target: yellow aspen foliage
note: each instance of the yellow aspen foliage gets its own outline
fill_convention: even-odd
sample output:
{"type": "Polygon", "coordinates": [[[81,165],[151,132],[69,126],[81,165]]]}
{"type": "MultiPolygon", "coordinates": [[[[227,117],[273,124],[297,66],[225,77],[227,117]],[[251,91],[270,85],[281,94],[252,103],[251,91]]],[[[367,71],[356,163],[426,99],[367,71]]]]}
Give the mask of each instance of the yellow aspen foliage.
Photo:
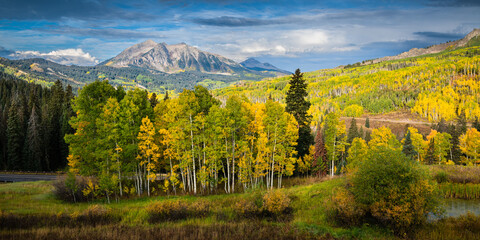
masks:
{"type": "Polygon", "coordinates": [[[79,174],[79,171],[80,157],[72,154],[69,154],[67,158],[69,169],[69,171],[75,174],[79,174]]]}
{"type": "Polygon", "coordinates": [[[348,151],[347,164],[346,169],[347,167],[347,173],[352,173],[357,169],[359,165],[365,158],[368,152],[368,146],[364,139],[360,138],[356,137],[358,138],[354,138],[348,151]]]}
{"type": "Polygon", "coordinates": [[[159,147],[154,143],[155,129],[147,115],[146,117],[142,119],[142,124],[140,127],[140,131],[137,138],[139,142],[138,143],[139,154],[137,157],[140,161],[141,166],[145,165],[148,172],[147,177],[148,180],[153,181],[156,177],[154,172],[155,168],[155,164],[154,163],[158,161],[159,155],[159,147]]]}
{"type": "Polygon", "coordinates": [[[463,159],[463,162],[469,165],[475,165],[480,163],[479,156],[480,158],[480,132],[479,132],[474,128],[469,128],[466,133],[460,136],[459,141],[460,142],[459,147],[460,149],[467,157],[463,159]]]}
{"type": "Polygon", "coordinates": [[[364,111],[362,106],[356,104],[352,104],[344,109],[343,115],[347,117],[360,117],[363,113],[364,111]]]}
{"type": "MultiPolygon", "coordinates": [[[[408,127],[409,132],[410,130],[410,135],[414,149],[417,153],[417,161],[422,162],[423,162],[425,157],[428,146],[428,141],[425,141],[422,134],[418,133],[417,129],[413,127],[408,127]]],[[[404,144],[405,139],[402,139],[402,144],[404,144]]]]}
{"type": "Polygon", "coordinates": [[[401,150],[401,146],[402,147],[400,143],[396,137],[391,131],[389,128],[383,126],[377,129],[373,129],[371,135],[371,139],[368,144],[368,145],[370,149],[375,149],[379,147],[385,147],[389,148],[393,150],[401,150]]]}
{"type": "Polygon", "coordinates": [[[436,157],[436,163],[441,164],[446,164],[447,162],[447,157],[451,147],[450,139],[451,141],[451,135],[447,133],[440,133],[435,130],[432,129],[430,133],[427,137],[427,142],[430,142],[432,138],[433,140],[434,138],[434,154],[436,157]]]}

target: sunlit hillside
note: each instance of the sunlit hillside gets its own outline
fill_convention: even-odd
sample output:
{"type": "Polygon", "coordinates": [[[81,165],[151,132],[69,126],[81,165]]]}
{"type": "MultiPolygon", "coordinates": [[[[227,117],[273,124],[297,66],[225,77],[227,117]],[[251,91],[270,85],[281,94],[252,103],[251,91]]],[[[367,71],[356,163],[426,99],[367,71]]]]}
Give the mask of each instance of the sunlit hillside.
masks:
{"type": "MultiPolygon", "coordinates": [[[[374,64],[358,64],[304,73],[308,86],[309,97],[312,104],[311,110],[315,124],[323,115],[325,111],[341,111],[344,116],[357,117],[365,113],[377,114],[391,112],[396,110],[405,109],[426,118],[432,122],[437,122],[443,118],[447,121],[452,120],[464,110],[468,120],[472,120],[476,117],[480,117],[480,86],[479,82],[480,64],[480,46],[474,46],[453,50],[448,50],[441,53],[374,64]]],[[[215,95],[222,98],[233,95],[242,94],[248,97],[251,101],[262,102],[270,97],[283,102],[288,86],[289,76],[256,82],[245,82],[226,88],[214,90],[215,95]]]]}

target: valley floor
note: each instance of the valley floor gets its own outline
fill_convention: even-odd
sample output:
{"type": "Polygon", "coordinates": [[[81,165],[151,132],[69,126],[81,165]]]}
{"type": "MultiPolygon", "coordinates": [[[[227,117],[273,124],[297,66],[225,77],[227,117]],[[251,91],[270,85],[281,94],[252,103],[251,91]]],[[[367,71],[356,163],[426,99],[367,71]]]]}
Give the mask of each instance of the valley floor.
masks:
{"type": "MultiPolygon", "coordinates": [[[[392,232],[381,226],[365,224],[361,226],[346,227],[336,226],[327,216],[326,202],[331,198],[333,192],[345,182],[343,177],[322,179],[302,179],[294,182],[302,182],[302,184],[281,189],[291,200],[291,213],[274,218],[237,218],[233,212],[234,206],[243,200],[260,193],[256,191],[238,194],[224,194],[204,196],[164,196],[122,200],[117,203],[106,204],[100,201],[92,203],[65,203],[53,197],[51,181],[43,181],[0,184],[0,239],[158,239],[322,239],[398,239],[392,232]],[[171,201],[179,200],[194,204],[201,201],[210,203],[211,213],[205,216],[182,219],[174,221],[150,222],[146,209],[154,202],[171,201]]],[[[477,216],[469,215],[458,218],[449,218],[433,222],[420,229],[412,238],[419,239],[480,239],[480,228],[477,216]]]]}

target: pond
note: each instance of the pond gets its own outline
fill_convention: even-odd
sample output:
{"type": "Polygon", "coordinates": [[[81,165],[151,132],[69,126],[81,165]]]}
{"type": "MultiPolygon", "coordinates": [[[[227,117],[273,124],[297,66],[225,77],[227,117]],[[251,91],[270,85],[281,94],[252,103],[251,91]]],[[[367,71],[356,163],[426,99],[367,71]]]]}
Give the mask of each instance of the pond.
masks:
{"type": "Polygon", "coordinates": [[[480,215],[480,200],[476,199],[474,200],[452,199],[445,199],[444,201],[445,215],[447,217],[457,217],[461,215],[463,215],[470,211],[472,213],[476,215],[480,215]]]}
{"type": "MultiPolygon", "coordinates": [[[[456,217],[467,214],[469,212],[470,212],[476,215],[480,215],[480,200],[476,199],[475,200],[453,199],[444,199],[442,202],[445,210],[444,217],[456,217]]],[[[440,218],[431,214],[428,216],[428,220],[431,221],[437,220],[440,218]]]]}

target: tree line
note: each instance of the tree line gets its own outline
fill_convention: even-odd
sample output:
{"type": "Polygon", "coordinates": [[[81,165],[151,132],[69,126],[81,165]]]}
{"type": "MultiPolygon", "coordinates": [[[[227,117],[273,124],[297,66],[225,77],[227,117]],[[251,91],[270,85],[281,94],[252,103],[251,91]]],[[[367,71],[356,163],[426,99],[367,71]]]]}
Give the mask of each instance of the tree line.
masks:
{"type": "Polygon", "coordinates": [[[0,169],[7,170],[50,171],[60,170],[66,168],[66,157],[68,154],[68,147],[64,140],[64,135],[73,131],[68,122],[70,117],[74,115],[71,106],[71,101],[74,97],[71,86],[64,87],[59,80],[50,88],[43,87],[39,85],[26,82],[8,74],[0,73],[0,169]]]}

